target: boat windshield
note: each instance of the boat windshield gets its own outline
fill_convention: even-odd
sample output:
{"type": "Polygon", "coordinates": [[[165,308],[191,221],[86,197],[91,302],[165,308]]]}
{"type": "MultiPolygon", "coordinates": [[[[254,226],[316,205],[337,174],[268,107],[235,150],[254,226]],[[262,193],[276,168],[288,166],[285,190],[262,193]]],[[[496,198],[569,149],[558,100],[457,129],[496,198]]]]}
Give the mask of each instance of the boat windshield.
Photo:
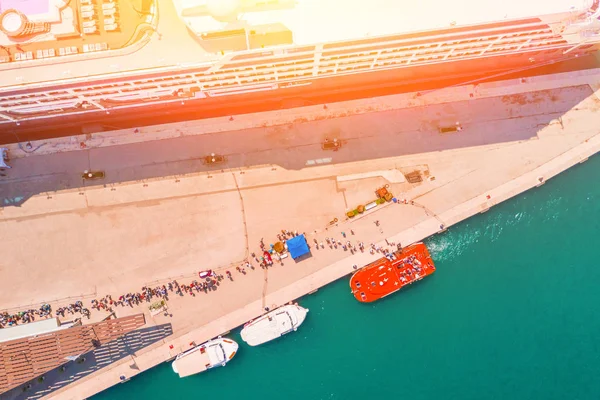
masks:
{"type": "Polygon", "coordinates": [[[289,312],[285,311],[283,312],[278,314],[279,320],[282,324],[285,329],[280,333],[286,333],[290,331],[294,328],[295,324],[294,320],[292,316],[289,312]],[[289,320],[289,328],[287,325],[287,320],[289,320]]]}
{"type": "Polygon", "coordinates": [[[211,366],[216,366],[222,364],[225,360],[225,353],[223,348],[221,344],[217,343],[218,344],[214,344],[207,348],[207,352],[209,357],[211,366]]]}
{"type": "Polygon", "coordinates": [[[222,344],[219,344],[218,346],[220,350],[220,352],[219,357],[221,362],[222,362],[226,361],[227,357],[225,350],[222,344]]]}
{"type": "Polygon", "coordinates": [[[285,313],[289,316],[292,326],[292,327],[296,326],[298,321],[297,319],[297,315],[294,313],[287,312],[285,313]]]}

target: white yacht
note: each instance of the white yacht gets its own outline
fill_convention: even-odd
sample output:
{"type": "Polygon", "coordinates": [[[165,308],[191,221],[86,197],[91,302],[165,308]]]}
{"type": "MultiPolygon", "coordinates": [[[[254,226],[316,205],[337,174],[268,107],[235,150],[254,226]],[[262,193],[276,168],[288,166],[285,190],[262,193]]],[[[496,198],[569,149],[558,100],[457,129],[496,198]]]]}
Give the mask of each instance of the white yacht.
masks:
{"type": "Polygon", "coordinates": [[[282,306],[260,317],[245,324],[241,332],[242,339],[250,346],[256,346],[278,338],[290,332],[295,331],[304,321],[309,310],[302,307],[296,304],[282,306]]]}
{"type": "Polygon", "coordinates": [[[178,374],[181,378],[202,372],[216,367],[225,366],[235,355],[238,349],[238,344],[233,340],[221,338],[217,338],[206,342],[182,353],[178,355],[172,365],[174,372],[178,374]]]}

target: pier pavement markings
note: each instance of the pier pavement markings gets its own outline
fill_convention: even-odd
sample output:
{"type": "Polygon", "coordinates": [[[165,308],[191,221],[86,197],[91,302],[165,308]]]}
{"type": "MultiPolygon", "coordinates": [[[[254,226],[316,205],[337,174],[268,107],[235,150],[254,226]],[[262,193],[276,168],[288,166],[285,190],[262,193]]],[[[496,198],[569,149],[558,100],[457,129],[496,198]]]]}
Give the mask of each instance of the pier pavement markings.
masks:
{"type": "Polygon", "coordinates": [[[331,163],[333,159],[331,158],[318,158],[320,159],[307,160],[305,164],[307,166],[311,166],[323,164],[331,163]]]}
{"type": "Polygon", "coordinates": [[[266,299],[268,283],[268,268],[265,268],[264,271],[264,284],[261,298],[262,304],[262,305],[263,310],[266,306],[266,299]]]}
{"type": "Polygon", "coordinates": [[[232,171],[233,180],[240,199],[240,205],[242,221],[244,227],[245,249],[245,259],[247,260],[249,256],[249,245],[248,230],[246,218],[246,213],[244,205],[244,201],[242,193],[234,171],[232,171]]]}

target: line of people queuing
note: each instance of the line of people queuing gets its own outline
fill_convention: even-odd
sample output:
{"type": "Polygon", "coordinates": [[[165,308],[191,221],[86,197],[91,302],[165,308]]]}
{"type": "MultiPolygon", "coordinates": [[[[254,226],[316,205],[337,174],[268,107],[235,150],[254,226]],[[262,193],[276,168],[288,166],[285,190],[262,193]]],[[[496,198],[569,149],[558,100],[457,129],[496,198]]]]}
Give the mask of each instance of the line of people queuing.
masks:
{"type": "MultiPolygon", "coordinates": [[[[39,309],[30,309],[12,314],[7,311],[0,313],[0,328],[11,327],[20,324],[24,324],[34,322],[37,318],[44,319],[52,317],[52,306],[46,303],[41,305],[39,309]]],[[[80,300],[76,302],[59,308],[55,310],[56,315],[64,318],[67,313],[72,314],[79,313],[83,316],[87,316],[89,318],[90,313],[89,309],[85,308],[80,300]]]]}
{"type": "Polygon", "coordinates": [[[93,298],[92,303],[92,309],[111,311],[113,307],[121,306],[124,307],[130,307],[137,306],[144,302],[150,302],[156,299],[160,299],[169,300],[169,295],[173,294],[181,296],[188,295],[194,296],[200,292],[208,293],[217,289],[224,277],[213,272],[202,282],[195,280],[188,284],[180,284],[175,280],[153,288],[146,286],[142,287],[139,292],[132,292],[122,295],[115,299],[113,299],[112,295],[108,295],[98,300],[93,298]]]}
{"type": "MultiPolygon", "coordinates": [[[[169,300],[169,295],[174,294],[180,296],[189,295],[194,296],[201,292],[208,293],[216,290],[225,277],[212,271],[199,272],[199,276],[203,281],[194,280],[189,284],[180,284],[175,280],[153,288],[146,286],[142,287],[140,291],[127,293],[114,298],[110,294],[98,299],[91,300],[91,309],[112,312],[114,307],[134,307],[146,302],[150,302],[156,299],[169,300]]],[[[44,304],[38,309],[32,309],[12,314],[5,312],[0,314],[0,328],[36,321],[36,317],[45,318],[52,317],[52,307],[48,304],[44,304]]],[[[273,246],[269,249],[265,246],[263,238],[259,244],[263,256],[257,256],[256,253],[251,253],[252,259],[262,268],[268,268],[274,264],[273,258],[281,262],[281,257],[273,250],[273,246]]],[[[344,243],[340,240],[328,237],[324,239],[331,250],[340,248],[353,254],[358,251],[365,252],[365,243],[359,242],[355,245],[348,241],[344,243]]],[[[84,317],[90,318],[90,310],[84,306],[82,300],[56,309],[56,315],[64,318],[68,314],[80,313],[84,317]]],[[[282,242],[299,235],[297,231],[282,230],[276,237],[282,242]]],[[[235,269],[240,273],[246,275],[246,269],[254,270],[254,266],[250,261],[246,261],[235,269]]],[[[387,251],[372,243],[370,250],[371,254],[378,252],[387,253],[387,251]]],[[[314,239],[316,248],[326,249],[324,243],[314,239]]],[[[234,281],[232,272],[226,269],[225,274],[230,281],[234,281]]],[[[393,246],[396,244],[385,241],[389,245],[393,246]]],[[[341,231],[342,236],[346,239],[346,234],[341,231]]],[[[351,229],[351,235],[356,234],[351,229]]]]}

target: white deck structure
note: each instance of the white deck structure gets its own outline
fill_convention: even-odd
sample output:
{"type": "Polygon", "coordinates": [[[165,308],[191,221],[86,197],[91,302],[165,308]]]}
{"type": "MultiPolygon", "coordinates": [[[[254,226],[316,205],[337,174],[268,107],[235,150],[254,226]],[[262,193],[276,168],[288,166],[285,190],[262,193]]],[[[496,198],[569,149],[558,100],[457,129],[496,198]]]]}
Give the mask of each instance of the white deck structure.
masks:
{"type": "Polygon", "coordinates": [[[304,321],[309,310],[295,304],[293,305],[286,305],[278,308],[245,325],[240,334],[243,340],[251,346],[256,346],[278,338],[297,329],[304,321]]]}
{"type": "Polygon", "coordinates": [[[178,373],[181,378],[203,372],[209,369],[226,365],[235,355],[238,349],[238,344],[233,340],[219,338],[205,343],[178,355],[176,359],[171,365],[175,373],[178,373]]]}
{"type": "Polygon", "coordinates": [[[235,22],[216,20],[213,15],[239,12],[241,17],[239,21],[246,21],[250,27],[261,24],[282,23],[293,31],[295,44],[306,45],[392,34],[415,32],[447,28],[453,25],[470,25],[512,19],[537,17],[557,13],[567,13],[588,9],[592,4],[592,0],[514,0],[498,1],[464,0],[450,1],[428,0],[411,1],[385,0],[280,0],[269,2],[258,0],[173,0],[176,7],[188,27],[197,33],[227,29],[228,25],[236,26],[235,22]],[[270,6],[263,5],[270,2],[270,6]]]}
{"type": "MultiPolygon", "coordinates": [[[[485,1],[469,0],[446,2],[427,0],[406,3],[403,7],[393,0],[297,0],[295,6],[290,7],[291,0],[276,0],[270,3],[285,9],[256,12],[245,12],[239,15],[239,22],[245,21],[249,27],[260,24],[282,23],[292,31],[295,44],[300,45],[323,43],[407,32],[444,28],[454,25],[468,25],[517,18],[535,17],[559,13],[579,13],[588,9],[594,0],[528,0],[485,1]]],[[[208,7],[216,0],[161,0],[158,10],[160,17],[156,35],[134,54],[129,51],[111,51],[89,55],[74,55],[67,58],[61,58],[59,63],[52,63],[47,60],[34,60],[26,62],[26,70],[21,63],[0,64],[0,88],[13,86],[17,88],[29,83],[69,80],[97,75],[121,76],[124,72],[155,67],[179,66],[217,61],[222,58],[221,54],[206,53],[191,36],[186,26],[198,33],[226,29],[228,23],[219,21],[211,15],[193,11],[202,8],[210,12],[220,7],[208,7]]],[[[238,9],[245,11],[244,4],[251,10],[256,0],[217,0],[221,3],[236,3],[238,9]]],[[[232,4],[229,9],[237,9],[232,4]]]]}

